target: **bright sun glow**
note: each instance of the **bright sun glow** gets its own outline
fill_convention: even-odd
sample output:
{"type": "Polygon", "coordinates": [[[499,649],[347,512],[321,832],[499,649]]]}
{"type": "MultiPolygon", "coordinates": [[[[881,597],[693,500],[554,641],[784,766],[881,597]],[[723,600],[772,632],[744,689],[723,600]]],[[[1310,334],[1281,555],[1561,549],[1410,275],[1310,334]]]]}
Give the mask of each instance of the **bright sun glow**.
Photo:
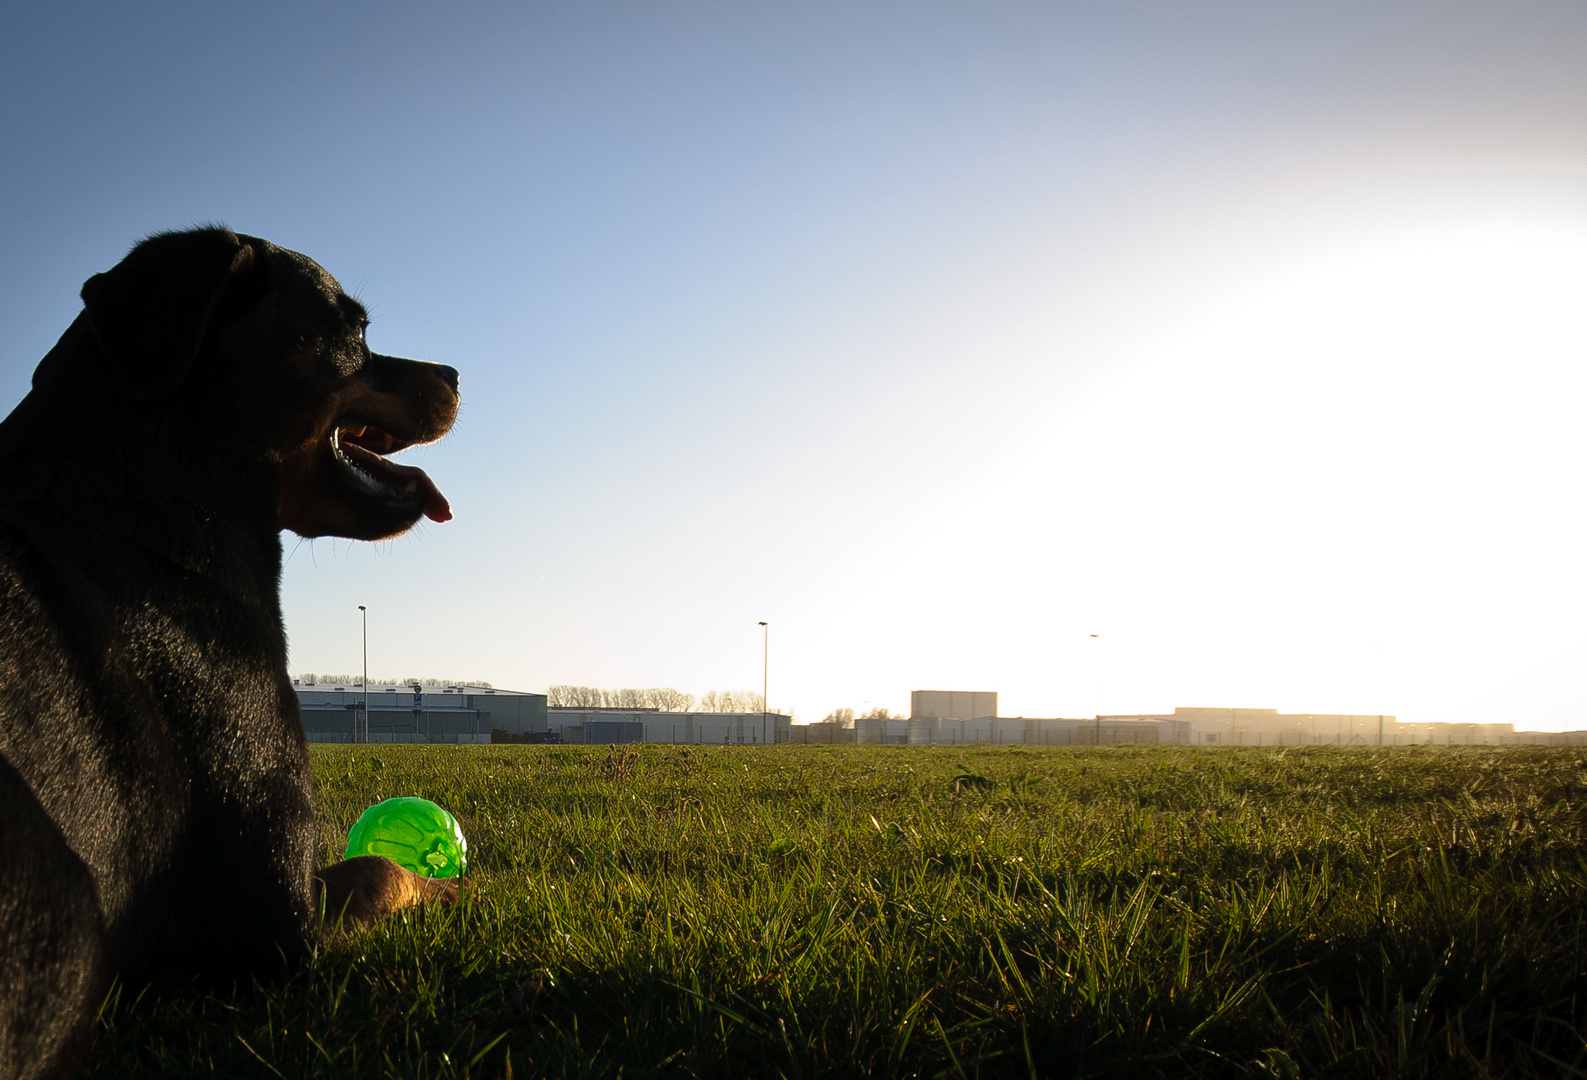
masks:
{"type": "MultiPolygon", "coordinates": [[[[1119,711],[1187,704],[1239,704],[1399,713],[1408,720],[1492,719],[1556,727],[1583,717],[1537,714],[1531,700],[1577,678],[1582,649],[1583,404],[1587,233],[1578,222],[1494,221],[1423,230],[1340,250],[1275,273],[1162,341],[1121,381],[1069,413],[1037,476],[1022,477],[1018,487],[1053,492],[1015,532],[1043,538],[1047,565],[1058,567],[1043,589],[1072,636],[1087,626],[1103,633],[1102,707],[1119,711]]],[[[1035,684],[1009,695],[1016,711],[1045,711],[1035,684]]],[[[1089,713],[1088,693],[1075,693],[1066,708],[1089,713]]],[[[1076,682],[1088,663],[1075,653],[1076,682]]]]}

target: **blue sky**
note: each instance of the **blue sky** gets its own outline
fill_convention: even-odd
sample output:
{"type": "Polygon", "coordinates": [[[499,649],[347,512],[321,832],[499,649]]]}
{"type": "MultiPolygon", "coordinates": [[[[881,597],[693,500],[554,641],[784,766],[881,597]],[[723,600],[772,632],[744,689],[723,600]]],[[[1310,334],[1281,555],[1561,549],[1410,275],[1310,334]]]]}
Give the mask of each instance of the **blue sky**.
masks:
{"type": "Polygon", "coordinates": [[[149,231],[216,219],[314,256],[372,308],[375,347],[460,368],[465,405],[445,442],[409,453],[452,499],[457,519],[378,546],[288,538],[283,590],[294,672],[357,669],[360,603],[369,606],[372,672],[481,678],[527,690],[559,682],[704,690],[759,687],[762,618],[771,622],[771,703],[814,721],[836,706],[905,708],[911,688],[998,689],[1005,714],[1056,715],[1229,704],[1587,728],[1580,424],[1587,268],[1587,8],[1528,4],[667,4],[11,5],[0,18],[0,397],[20,399],[33,367],[78,309],[77,288],[149,231]]]}

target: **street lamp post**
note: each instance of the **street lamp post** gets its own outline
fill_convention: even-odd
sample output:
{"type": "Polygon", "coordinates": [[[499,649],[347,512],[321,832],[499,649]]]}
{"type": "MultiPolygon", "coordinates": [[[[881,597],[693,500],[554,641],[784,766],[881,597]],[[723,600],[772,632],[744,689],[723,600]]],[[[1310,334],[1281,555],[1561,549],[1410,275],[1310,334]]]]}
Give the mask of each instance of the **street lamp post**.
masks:
{"type": "Polygon", "coordinates": [[[363,668],[362,682],[363,698],[363,742],[369,743],[369,735],[367,657],[367,611],[365,605],[359,605],[358,609],[361,613],[362,622],[363,668]]]}
{"type": "MultiPolygon", "coordinates": [[[[1100,708],[1100,694],[1102,677],[1099,650],[1093,650],[1093,655],[1096,660],[1095,672],[1096,698],[1094,703],[1097,710],[1095,731],[1097,747],[1102,746],[1102,728],[1100,708]]],[[[1100,641],[1100,634],[1091,634],[1089,638],[1100,641]]]]}
{"type": "Polygon", "coordinates": [[[767,732],[766,728],[769,709],[769,704],[767,699],[769,663],[769,627],[767,621],[761,621],[757,624],[763,628],[763,715],[762,738],[764,744],[767,740],[767,732]]]}

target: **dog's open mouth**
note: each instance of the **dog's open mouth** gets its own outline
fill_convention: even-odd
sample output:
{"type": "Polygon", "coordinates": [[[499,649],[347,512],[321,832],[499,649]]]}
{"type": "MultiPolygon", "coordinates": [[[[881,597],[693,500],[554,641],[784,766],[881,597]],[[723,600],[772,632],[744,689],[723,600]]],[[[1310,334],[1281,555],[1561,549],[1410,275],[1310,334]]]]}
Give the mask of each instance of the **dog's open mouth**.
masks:
{"type": "Polygon", "coordinates": [[[334,460],[354,487],[375,498],[392,503],[415,505],[427,517],[436,522],[447,522],[452,516],[448,501],[422,469],[395,463],[382,456],[403,450],[410,444],[379,428],[358,424],[348,424],[334,427],[329,440],[334,460]]]}

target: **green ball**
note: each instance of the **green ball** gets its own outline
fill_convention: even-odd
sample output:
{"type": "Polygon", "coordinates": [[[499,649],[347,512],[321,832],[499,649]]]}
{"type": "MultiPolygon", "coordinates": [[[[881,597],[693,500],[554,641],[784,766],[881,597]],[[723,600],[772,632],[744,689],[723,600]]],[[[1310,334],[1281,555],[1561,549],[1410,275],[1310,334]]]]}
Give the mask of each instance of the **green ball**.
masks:
{"type": "Polygon", "coordinates": [[[433,878],[451,878],[463,876],[467,866],[467,842],[454,816],[435,803],[419,797],[398,797],[385,800],[365,810],[349,831],[345,858],[369,855],[383,856],[420,875],[433,878]]]}

